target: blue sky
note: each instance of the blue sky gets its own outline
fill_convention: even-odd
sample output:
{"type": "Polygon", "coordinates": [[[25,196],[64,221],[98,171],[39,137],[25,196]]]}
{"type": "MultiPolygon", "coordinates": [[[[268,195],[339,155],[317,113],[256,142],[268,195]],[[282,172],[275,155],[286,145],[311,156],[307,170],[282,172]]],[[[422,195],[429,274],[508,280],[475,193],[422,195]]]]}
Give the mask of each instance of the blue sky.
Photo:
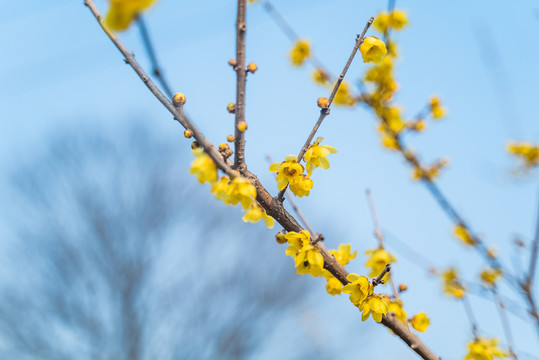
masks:
{"type": "MultiPolygon", "coordinates": [[[[503,261],[510,265],[511,241],[516,234],[528,241],[533,236],[537,207],[537,176],[519,180],[511,174],[517,163],[506,154],[505,147],[509,139],[539,140],[539,123],[536,109],[539,48],[539,1],[458,1],[397,1],[397,7],[408,10],[411,25],[395,36],[402,55],[396,71],[400,89],[396,99],[410,117],[422,108],[432,94],[438,94],[449,111],[448,117],[438,123],[428,122],[427,132],[406,140],[427,162],[446,156],[451,162],[439,180],[440,187],[472,227],[490,244],[497,245],[503,261]]],[[[180,142],[182,130],[140,82],[79,0],[29,1],[0,1],[0,140],[0,173],[7,174],[21,161],[42,151],[50,135],[62,128],[94,125],[119,133],[133,117],[142,118],[162,133],[177,133],[180,142]]],[[[330,157],[331,169],[315,171],[312,195],[297,201],[314,228],[326,235],[327,247],[336,247],[340,242],[351,243],[361,254],[348,270],[364,274],[362,252],[376,246],[364,191],[371,188],[382,227],[386,232],[388,248],[400,259],[394,268],[397,281],[407,283],[410,289],[403,299],[410,314],[425,310],[432,318],[432,326],[421,338],[445,359],[461,359],[471,334],[461,305],[442,296],[438,280],[426,274],[424,268],[406,258],[401,242],[414,249],[440,268],[455,264],[470,281],[483,266],[477,255],[461,246],[451,235],[451,223],[422,186],[411,180],[411,171],[398,155],[381,148],[373,116],[363,109],[334,108],[318,133],[340,152],[330,157]]],[[[221,143],[232,130],[232,117],[226,113],[226,104],[235,100],[235,76],[226,61],[234,56],[235,1],[208,1],[186,2],[160,0],[145,18],[166,74],[175,90],[187,95],[186,111],[214,143],[221,143]]],[[[316,98],[329,95],[310,81],[311,67],[293,68],[287,59],[290,43],[258,4],[248,7],[247,60],[256,62],[260,70],[248,79],[247,106],[247,163],[269,189],[276,189],[264,158],[268,153],[276,160],[298,152],[317,117],[316,98]]],[[[363,1],[277,0],[273,3],[302,37],[309,39],[316,54],[334,74],[340,71],[367,19],[386,7],[386,1],[363,1]]],[[[382,358],[386,357],[415,358],[407,349],[383,329],[360,321],[360,317],[345,297],[332,298],[325,294],[322,281],[305,279],[320,282],[320,291],[309,305],[336,348],[352,344],[366,331],[373,333],[368,350],[350,350],[349,357],[382,358]]],[[[503,337],[493,303],[472,295],[471,301],[484,334],[503,337]]],[[[539,355],[538,339],[528,323],[511,317],[517,351],[539,355]]],[[[120,34],[122,40],[144,66],[149,65],[136,30],[120,34]]],[[[9,190],[5,176],[0,181],[1,212],[9,213],[9,190]]],[[[357,58],[346,77],[351,81],[359,79],[367,67],[357,58]]],[[[0,225],[0,236],[10,238],[9,223],[0,225]]],[[[519,295],[506,288],[508,297],[518,299],[519,295]]],[[[190,144],[185,140],[185,157],[189,158],[190,144]]],[[[95,1],[104,12],[106,1],[95,1]]]]}

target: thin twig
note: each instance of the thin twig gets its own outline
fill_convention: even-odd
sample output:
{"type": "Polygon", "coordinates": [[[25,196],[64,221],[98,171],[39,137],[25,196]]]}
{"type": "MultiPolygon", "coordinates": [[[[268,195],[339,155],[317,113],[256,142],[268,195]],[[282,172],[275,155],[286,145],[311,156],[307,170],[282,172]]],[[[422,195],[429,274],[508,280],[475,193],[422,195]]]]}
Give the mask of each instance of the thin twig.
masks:
{"type": "Polygon", "coordinates": [[[537,209],[537,214],[535,234],[530,254],[530,264],[528,273],[526,281],[529,285],[530,291],[533,286],[534,278],[536,270],[537,260],[539,248],[539,205],[537,209]]]}
{"type": "Polygon", "coordinates": [[[513,341],[512,334],[509,322],[505,310],[505,306],[502,299],[499,295],[496,286],[495,286],[490,289],[493,295],[497,310],[501,320],[503,329],[508,347],[509,354],[515,359],[517,359],[517,357],[513,350],[513,341]]]}
{"type": "Polygon", "coordinates": [[[391,269],[391,264],[389,263],[385,265],[385,267],[381,273],[378,277],[372,280],[372,283],[374,287],[380,284],[382,284],[384,283],[383,278],[391,269]]]}
{"type": "MultiPolygon", "coordinates": [[[[374,17],[371,17],[366,24],[362,33],[356,36],[356,42],[351,54],[348,59],[337,81],[334,86],[329,98],[329,102],[327,108],[321,110],[319,117],[308,137],[301,149],[298,155],[298,163],[302,162],[302,158],[310,145],[315,135],[326,116],[329,115],[331,105],[340,86],[360,46],[363,42],[366,33],[374,21],[374,17]]],[[[287,187],[278,194],[278,198],[281,202],[287,187]]]]}
{"type": "Polygon", "coordinates": [[[477,327],[477,323],[470,304],[466,296],[462,296],[461,300],[463,304],[469,321],[472,329],[472,333],[475,339],[476,338],[478,337],[477,332],[478,328],[477,327]]]}
{"type": "Polygon", "coordinates": [[[237,81],[236,86],[235,122],[235,148],[234,167],[240,169],[240,170],[246,168],[245,159],[245,132],[239,129],[239,124],[245,121],[245,106],[246,84],[246,77],[247,73],[245,59],[245,50],[246,20],[246,0],[238,0],[237,10],[236,33],[236,63],[235,68],[237,81]]]}
{"type": "Polygon", "coordinates": [[[142,15],[138,14],[137,20],[143,44],[149,58],[152,68],[152,73],[159,82],[164,91],[170,99],[174,95],[168,83],[158,62],[156,54],[146,26],[144,21],[142,15]]]}

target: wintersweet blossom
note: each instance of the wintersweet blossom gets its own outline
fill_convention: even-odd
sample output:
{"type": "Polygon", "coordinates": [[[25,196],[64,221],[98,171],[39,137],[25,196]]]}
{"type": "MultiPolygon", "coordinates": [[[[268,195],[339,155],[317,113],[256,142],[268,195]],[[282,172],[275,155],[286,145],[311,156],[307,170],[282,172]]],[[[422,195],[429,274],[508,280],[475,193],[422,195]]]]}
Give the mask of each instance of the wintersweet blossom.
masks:
{"type": "Polygon", "coordinates": [[[389,302],[388,307],[388,311],[394,314],[397,319],[403,324],[408,327],[408,320],[407,315],[403,307],[403,304],[401,300],[394,300],[389,302]]]}
{"type": "Polygon", "coordinates": [[[352,253],[351,250],[351,244],[340,244],[337,250],[329,250],[329,253],[334,256],[338,263],[343,266],[347,265],[351,260],[355,258],[357,254],[357,250],[352,253]]]}
{"type": "Polygon", "coordinates": [[[529,168],[535,167],[539,165],[539,145],[535,145],[531,143],[527,142],[512,142],[508,144],[507,149],[509,153],[514,155],[518,157],[523,161],[525,166],[529,168]]]}
{"type": "MultiPolygon", "coordinates": [[[[368,250],[364,253],[369,256],[365,264],[366,267],[372,269],[368,277],[376,277],[380,275],[384,269],[386,265],[392,263],[396,262],[396,257],[388,252],[383,248],[376,248],[378,249],[368,250]]],[[[387,281],[389,274],[388,272],[383,278],[384,281],[387,281]]]]}
{"type": "Polygon", "coordinates": [[[295,257],[298,252],[306,250],[310,243],[310,234],[307,230],[303,230],[298,233],[298,232],[291,231],[284,235],[285,238],[288,242],[289,246],[286,250],[286,255],[290,255],[295,257]]]}
{"type": "Polygon", "coordinates": [[[317,68],[313,73],[312,78],[314,82],[320,85],[326,85],[329,81],[329,76],[323,69],[317,68]]]}
{"type": "Polygon", "coordinates": [[[384,297],[380,295],[372,294],[374,295],[369,296],[366,300],[362,302],[359,308],[362,312],[362,321],[368,320],[368,316],[372,314],[372,318],[377,322],[381,322],[382,316],[387,314],[388,310],[388,305],[384,297]]]}
{"type": "Polygon", "coordinates": [[[413,316],[410,320],[410,322],[412,326],[416,331],[423,332],[427,329],[430,324],[430,320],[424,312],[422,312],[413,316]]]}
{"type": "Polygon", "coordinates": [[[294,45],[290,52],[290,59],[291,61],[294,66],[301,66],[310,55],[310,46],[308,41],[304,40],[298,40],[294,45]]]}
{"type": "Polygon", "coordinates": [[[457,224],[453,230],[454,234],[460,241],[469,246],[471,246],[475,245],[476,241],[465,226],[461,224],[457,224]]]}
{"type": "Polygon", "coordinates": [[[502,275],[503,273],[501,269],[497,269],[489,268],[484,270],[480,273],[480,277],[483,284],[488,287],[494,287],[499,279],[502,275]]]}
{"type": "Polygon", "coordinates": [[[450,296],[460,299],[464,297],[466,289],[460,282],[455,268],[450,268],[441,274],[443,282],[443,291],[450,296]]]}
{"type": "Polygon", "coordinates": [[[323,270],[324,262],[323,258],[319,251],[312,245],[309,245],[306,247],[296,255],[295,259],[296,273],[303,275],[308,273],[314,277],[320,276],[323,270]]]}
{"type": "Polygon", "coordinates": [[[110,0],[110,7],[106,15],[105,22],[113,31],[121,31],[126,30],[137,15],[151,6],[156,0],[110,0]]]}
{"type": "Polygon", "coordinates": [[[380,63],[383,57],[387,54],[387,50],[384,42],[376,37],[372,36],[364,39],[364,40],[360,47],[360,51],[362,55],[364,63],[371,62],[375,64],[380,63]]]}
{"type": "Polygon", "coordinates": [[[195,175],[200,183],[210,182],[211,183],[217,181],[217,167],[213,161],[208,154],[206,154],[202,148],[197,148],[193,150],[193,154],[196,158],[191,164],[190,173],[195,175]]]}
{"type": "Polygon", "coordinates": [[[408,24],[407,13],[401,10],[394,10],[390,13],[382,12],[378,14],[373,24],[373,27],[380,32],[384,33],[391,29],[400,30],[404,28],[408,24]]]}
{"type": "Polygon", "coordinates": [[[276,179],[278,183],[277,187],[279,191],[280,190],[284,189],[288,184],[293,182],[304,172],[304,167],[300,164],[298,162],[297,156],[293,155],[288,155],[283,162],[279,163],[275,163],[270,166],[269,170],[272,172],[277,172],[276,179]]]}
{"type": "Polygon", "coordinates": [[[342,288],[342,292],[345,293],[350,294],[350,300],[355,306],[359,307],[362,302],[370,295],[373,293],[373,286],[366,277],[352,273],[347,276],[347,280],[350,282],[342,288]]]}
{"type": "Polygon", "coordinates": [[[432,97],[430,101],[430,110],[433,118],[435,119],[439,119],[445,116],[446,115],[446,111],[441,105],[440,99],[437,97],[432,97]]]}
{"type": "Polygon", "coordinates": [[[326,291],[331,295],[340,295],[344,286],[342,284],[336,277],[332,276],[327,279],[326,287],[326,291]]]}
{"type": "Polygon", "coordinates": [[[352,96],[348,83],[347,83],[343,81],[340,85],[335,95],[333,102],[336,105],[348,106],[352,106],[356,104],[356,99],[352,96]]]}
{"type": "Polygon", "coordinates": [[[255,223],[262,219],[263,219],[267,227],[271,229],[274,225],[274,221],[275,221],[272,217],[267,215],[265,210],[255,201],[253,201],[242,219],[245,222],[250,222],[255,223]]]}
{"type": "Polygon", "coordinates": [[[320,143],[323,139],[322,137],[318,137],[316,141],[308,147],[307,151],[305,152],[304,159],[306,163],[307,172],[308,176],[311,176],[314,169],[320,167],[327,170],[330,166],[327,156],[333,153],[337,153],[336,149],[329,145],[320,145],[320,143]]]}
{"type": "Polygon", "coordinates": [[[313,186],[313,182],[307,175],[303,174],[300,174],[294,181],[290,183],[290,189],[294,195],[301,197],[306,196],[308,196],[313,186]]]}
{"type": "Polygon", "coordinates": [[[509,357],[509,354],[498,348],[498,339],[492,338],[493,339],[482,338],[480,337],[475,339],[468,343],[468,352],[464,359],[467,360],[492,360],[497,357],[502,358],[509,357]]]}

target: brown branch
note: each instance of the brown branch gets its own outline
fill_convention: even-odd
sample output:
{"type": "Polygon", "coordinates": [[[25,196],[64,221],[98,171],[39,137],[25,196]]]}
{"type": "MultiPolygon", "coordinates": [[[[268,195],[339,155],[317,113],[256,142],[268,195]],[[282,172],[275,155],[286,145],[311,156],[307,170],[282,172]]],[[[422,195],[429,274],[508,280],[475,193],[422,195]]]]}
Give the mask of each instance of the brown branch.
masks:
{"type": "Polygon", "coordinates": [[[472,329],[472,331],[474,338],[477,338],[477,323],[472,309],[467,297],[463,296],[461,299],[462,302],[469,321],[472,329]]]}
{"type": "Polygon", "coordinates": [[[513,340],[510,326],[505,309],[505,305],[502,299],[498,293],[496,286],[494,286],[490,289],[492,293],[494,298],[494,299],[502,324],[502,326],[505,336],[508,347],[509,354],[515,359],[518,359],[513,349],[513,340]]]}
{"type": "Polygon", "coordinates": [[[389,263],[385,265],[385,267],[380,275],[376,278],[372,280],[372,283],[374,287],[380,284],[384,284],[383,277],[387,274],[385,273],[389,273],[391,269],[391,264],[389,263]]]}
{"type": "Polygon", "coordinates": [[[149,58],[152,68],[152,72],[156,79],[158,80],[167,96],[170,98],[174,95],[169,84],[163,74],[163,72],[158,62],[156,54],[146,26],[144,21],[142,15],[138,15],[137,20],[143,44],[149,58]]]}
{"type": "Polygon", "coordinates": [[[245,46],[246,24],[246,0],[238,0],[236,28],[236,62],[235,69],[237,77],[236,92],[235,117],[235,146],[234,167],[237,168],[242,169],[246,168],[245,159],[245,131],[240,131],[239,126],[240,123],[245,121],[245,106],[246,84],[246,77],[247,73],[245,61],[245,46]]]}
{"type": "MultiPolygon", "coordinates": [[[[184,128],[189,129],[193,132],[193,136],[205,150],[219,168],[233,178],[239,175],[231,169],[231,163],[223,160],[218,150],[203,134],[195,125],[185,118],[182,108],[176,109],[166,96],[161,92],[136,61],[133,56],[106,25],[103,18],[92,0],[84,0],[84,4],[89,8],[101,27],[125,58],[125,62],[131,66],[144,83],[155,96],[184,128]]],[[[273,217],[286,231],[299,231],[304,230],[297,222],[284,208],[281,202],[271,196],[261,183],[257,177],[245,168],[239,168],[241,175],[251,182],[257,188],[257,200],[269,216],[273,217]]],[[[396,334],[425,360],[433,360],[438,359],[419,339],[399,322],[394,320],[394,315],[390,313],[383,317],[381,322],[396,334]]],[[[346,277],[348,273],[326,249],[321,241],[314,245],[323,257],[325,268],[344,284],[348,283],[346,277]]]]}

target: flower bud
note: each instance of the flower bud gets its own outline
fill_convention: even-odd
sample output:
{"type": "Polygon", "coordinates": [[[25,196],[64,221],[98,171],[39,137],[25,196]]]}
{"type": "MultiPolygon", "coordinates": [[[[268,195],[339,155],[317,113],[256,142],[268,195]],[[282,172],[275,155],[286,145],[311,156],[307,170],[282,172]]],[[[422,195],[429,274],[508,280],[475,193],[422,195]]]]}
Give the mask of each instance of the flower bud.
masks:
{"type": "Polygon", "coordinates": [[[187,138],[191,138],[193,136],[193,132],[189,129],[186,129],[184,132],[184,137],[187,138]]]}
{"type": "Polygon", "coordinates": [[[225,151],[225,155],[227,158],[233,155],[234,152],[232,151],[234,150],[228,149],[225,151]]]}
{"type": "Polygon", "coordinates": [[[248,72],[255,73],[257,71],[258,67],[254,62],[252,62],[248,64],[247,69],[248,72]]]}
{"type": "Polygon", "coordinates": [[[179,107],[186,103],[186,98],[183,93],[176,93],[173,98],[172,100],[175,107],[179,107]]]}
{"type": "Polygon", "coordinates": [[[407,290],[407,285],[404,283],[400,284],[399,285],[399,292],[403,292],[407,290]]]}
{"type": "Polygon", "coordinates": [[[237,126],[238,130],[241,132],[242,132],[246,131],[248,127],[246,122],[244,121],[240,121],[237,126]]]}
{"type": "Polygon", "coordinates": [[[233,142],[235,141],[235,137],[232,135],[228,135],[227,137],[227,141],[229,142],[233,142]]]}
{"type": "Polygon", "coordinates": [[[325,109],[329,108],[329,99],[325,97],[321,97],[317,99],[317,104],[320,108],[325,109]]]}
{"type": "Polygon", "coordinates": [[[223,152],[224,151],[228,150],[229,149],[229,145],[226,143],[221,143],[219,146],[219,151],[223,152]]]}
{"type": "Polygon", "coordinates": [[[230,59],[228,62],[228,63],[231,67],[235,67],[237,65],[237,61],[234,59],[230,59]]]}
{"type": "Polygon", "coordinates": [[[193,150],[199,148],[200,148],[200,144],[196,141],[194,141],[191,145],[191,147],[193,150]]]}
{"type": "Polygon", "coordinates": [[[235,103],[229,103],[227,106],[227,111],[232,114],[236,113],[235,112],[235,103]]]}
{"type": "Polygon", "coordinates": [[[278,233],[277,233],[275,237],[277,243],[282,244],[286,243],[287,241],[285,237],[283,232],[282,231],[278,233]]]}

